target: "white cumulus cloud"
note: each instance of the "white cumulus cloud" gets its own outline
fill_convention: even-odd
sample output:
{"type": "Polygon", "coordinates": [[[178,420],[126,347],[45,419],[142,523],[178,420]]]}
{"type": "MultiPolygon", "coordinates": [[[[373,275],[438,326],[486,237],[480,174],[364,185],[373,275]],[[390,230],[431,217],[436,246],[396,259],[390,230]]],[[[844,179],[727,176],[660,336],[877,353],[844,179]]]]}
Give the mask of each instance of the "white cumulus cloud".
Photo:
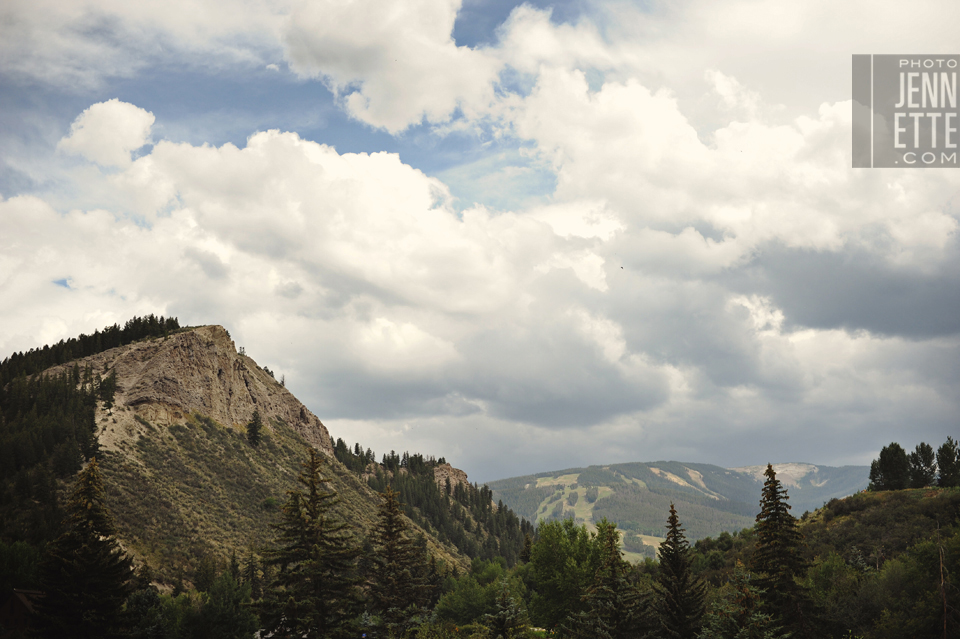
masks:
{"type": "Polygon", "coordinates": [[[94,104],[84,111],[72,124],[70,133],[59,142],[58,148],[66,152],[82,156],[105,167],[119,167],[128,165],[131,161],[131,152],[142,147],[148,142],[151,129],[156,119],[153,114],[136,106],[116,99],[94,104]]]}

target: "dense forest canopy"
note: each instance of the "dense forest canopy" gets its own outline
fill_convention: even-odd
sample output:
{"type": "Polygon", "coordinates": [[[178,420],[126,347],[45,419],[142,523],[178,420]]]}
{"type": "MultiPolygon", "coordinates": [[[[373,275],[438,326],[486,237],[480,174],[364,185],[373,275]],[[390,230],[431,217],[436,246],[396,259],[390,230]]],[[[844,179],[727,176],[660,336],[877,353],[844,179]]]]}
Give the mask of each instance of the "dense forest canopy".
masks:
{"type": "Polygon", "coordinates": [[[22,374],[28,376],[63,363],[79,359],[150,337],[160,337],[174,332],[180,329],[178,319],[174,317],[165,318],[151,314],[143,317],[135,317],[125,322],[122,327],[118,324],[106,327],[102,330],[96,330],[90,335],[82,334],[78,337],[60,341],[55,344],[32,349],[26,352],[14,353],[0,362],[0,385],[6,385],[9,381],[22,374]]]}

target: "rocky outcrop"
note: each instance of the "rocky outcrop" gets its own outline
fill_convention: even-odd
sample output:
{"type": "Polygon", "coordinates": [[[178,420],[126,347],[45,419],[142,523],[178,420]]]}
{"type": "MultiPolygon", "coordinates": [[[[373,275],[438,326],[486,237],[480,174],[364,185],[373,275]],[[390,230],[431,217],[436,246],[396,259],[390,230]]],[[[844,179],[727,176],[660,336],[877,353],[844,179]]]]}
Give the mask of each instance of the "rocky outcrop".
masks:
{"type": "Polygon", "coordinates": [[[270,429],[272,420],[282,420],[314,447],[332,456],[333,450],[330,435],[322,422],[277,381],[247,356],[239,354],[227,331],[222,326],[203,326],[162,338],[138,342],[106,351],[79,361],[81,369],[90,363],[95,373],[106,375],[108,371],[115,371],[118,383],[114,407],[109,410],[101,407],[97,416],[101,446],[114,450],[122,440],[137,438],[144,430],[139,418],[154,425],[165,426],[180,422],[190,413],[198,413],[228,427],[243,428],[252,418],[254,411],[258,410],[266,427],[270,429]]]}
{"type": "Polygon", "coordinates": [[[445,488],[446,482],[449,478],[451,489],[459,484],[465,484],[469,485],[467,474],[463,471],[453,467],[448,463],[438,464],[434,469],[434,474],[436,482],[441,488],[445,488]]]}

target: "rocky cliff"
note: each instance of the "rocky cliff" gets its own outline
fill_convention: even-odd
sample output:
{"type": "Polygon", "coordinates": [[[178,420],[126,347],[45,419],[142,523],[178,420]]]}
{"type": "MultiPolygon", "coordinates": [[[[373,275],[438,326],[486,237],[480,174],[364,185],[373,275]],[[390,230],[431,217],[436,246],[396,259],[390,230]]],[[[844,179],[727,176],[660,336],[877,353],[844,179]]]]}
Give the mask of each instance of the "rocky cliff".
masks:
{"type": "Polygon", "coordinates": [[[164,338],[139,342],[106,351],[79,361],[81,368],[90,363],[94,371],[105,374],[109,370],[116,373],[118,386],[112,409],[98,408],[97,422],[104,425],[99,432],[101,446],[115,451],[121,441],[142,436],[146,429],[138,418],[159,426],[168,426],[180,422],[191,413],[201,414],[223,425],[236,428],[245,427],[257,409],[269,429],[276,419],[286,423],[309,444],[331,456],[333,450],[330,435],[320,420],[269,374],[248,357],[239,354],[227,331],[222,326],[203,326],[164,338]]]}
{"type": "Polygon", "coordinates": [[[462,470],[455,468],[448,463],[437,465],[434,469],[434,477],[437,483],[441,488],[445,488],[447,480],[449,480],[451,489],[460,484],[465,484],[469,485],[468,477],[466,473],[462,470]]]}

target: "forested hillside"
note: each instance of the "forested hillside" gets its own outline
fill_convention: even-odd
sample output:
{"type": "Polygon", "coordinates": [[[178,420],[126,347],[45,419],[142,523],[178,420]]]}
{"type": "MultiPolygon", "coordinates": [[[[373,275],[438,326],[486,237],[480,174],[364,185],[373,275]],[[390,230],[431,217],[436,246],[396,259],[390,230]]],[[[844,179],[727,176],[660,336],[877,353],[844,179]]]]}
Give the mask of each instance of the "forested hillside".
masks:
{"type": "Polygon", "coordinates": [[[516,563],[523,549],[525,536],[534,534],[533,525],[518,516],[501,502],[497,505],[492,502],[493,493],[487,486],[458,482],[453,485],[448,481],[442,486],[437,482],[435,469],[446,462],[406,452],[400,455],[393,451],[383,455],[381,463],[374,463],[374,453],[357,443],[352,448],[339,438],[334,449],[337,459],[365,479],[374,491],[383,492],[389,487],[399,493],[404,503],[405,514],[440,540],[451,544],[468,557],[490,560],[501,556],[510,567],[516,563]]]}
{"type": "MultiPolygon", "coordinates": [[[[960,489],[924,489],[859,493],[850,497],[834,500],[798,521],[803,538],[802,553],[806,568],[801,580],[814,629],[823,637],[857,636],[875,638],[953,637],[960,628],[960,590],[955,577],[960,574],[960,489]],[[943,636],[945,620],[950,632],[943,636]]],[[[730,582],[737,564],[751,565],[757,539],[753,526],[735,534],[702,539],[695,544],[694,570],[716,588],[730,582]]]]}

